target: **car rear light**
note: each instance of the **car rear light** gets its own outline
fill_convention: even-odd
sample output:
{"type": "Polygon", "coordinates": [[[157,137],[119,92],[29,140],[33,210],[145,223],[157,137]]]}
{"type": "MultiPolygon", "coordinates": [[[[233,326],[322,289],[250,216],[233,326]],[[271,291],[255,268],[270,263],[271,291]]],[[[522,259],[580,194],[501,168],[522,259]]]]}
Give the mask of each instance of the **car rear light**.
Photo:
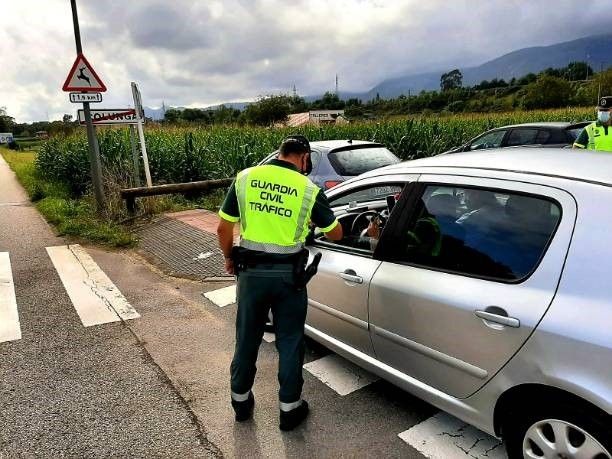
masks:
{"type": "Polygon", "coordinates": [[[341,181],[326,181],[324,184],[326,190],[334,187],[343,182],[341,181]]]}

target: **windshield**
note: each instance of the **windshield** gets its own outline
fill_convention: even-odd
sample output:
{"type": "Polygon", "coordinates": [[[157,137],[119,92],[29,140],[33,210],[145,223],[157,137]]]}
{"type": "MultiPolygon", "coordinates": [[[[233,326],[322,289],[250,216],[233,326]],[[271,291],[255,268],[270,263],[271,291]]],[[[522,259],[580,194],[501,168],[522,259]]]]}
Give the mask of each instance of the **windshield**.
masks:
{"type": "Polygon", "coordinates": [[[584,127],[578,127],[580,128],[568,129],[567,131],[570,135],[573,140],[576,140],[582,131],[583,131],[584,127]]]}
{"type": "Polygon", "coordinates": [[[328,158],[335,171],[342,176],[356,176],[374,169],[401,162],[394,154],[384,147],[377,147],[375,148],[363,148],[352,150],[333,151],[329,153],[328,158]]]}

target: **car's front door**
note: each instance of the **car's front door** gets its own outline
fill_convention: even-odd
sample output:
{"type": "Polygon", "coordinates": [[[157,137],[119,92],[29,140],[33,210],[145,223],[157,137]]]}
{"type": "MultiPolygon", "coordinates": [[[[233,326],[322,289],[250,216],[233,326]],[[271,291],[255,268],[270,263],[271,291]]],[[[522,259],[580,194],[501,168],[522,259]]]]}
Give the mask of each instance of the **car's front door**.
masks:
{"type": "Polygon", "coordinates": [[[390,229],[397,246],[384,249],[383,260],[371,283],[369,304],[371,335],[376,355],[383,362],[427,384],[456,397],[467,397],[493,377],[530,336],[550,305],[560,278],[576,215],[575,202],[569,194],[556,188],[524,183],[464,177],[421,175],[413,200],[406,210],[412,216],[403,224],[390,229]]]}
{"type": "Polygon", "coordinates": [[[345,237],[342,241],[335,242],[327,241],[321,235],[310,248],[311,253],[318,252],[323,253],[317,274],[308,285],[309,306],[307,320],[308,325],[369,355],[373,355],[368,324],[368,293],[371,279],[381,263],[373,258],[376,241],[360,235],[368,223],[367,214],[355,223],[356,216],[367,211],[377,210],[384,211],[387,207],[386,197],[398,198],[407,180],[416,180],[416,176],[401,176],[386,182],[381,183],[374,180],[364,180],[331,195],[330,203],[342,224],[345,237]]]}

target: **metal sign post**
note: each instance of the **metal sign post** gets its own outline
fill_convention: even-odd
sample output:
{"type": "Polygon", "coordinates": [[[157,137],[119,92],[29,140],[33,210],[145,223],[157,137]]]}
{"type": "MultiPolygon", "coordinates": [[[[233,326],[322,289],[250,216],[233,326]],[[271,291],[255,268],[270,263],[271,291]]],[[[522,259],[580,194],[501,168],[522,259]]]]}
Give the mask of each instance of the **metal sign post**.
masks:
{"type": "Polygon", "coordinates": [[[146,147],[143,129],[144,111],[142,106],[141,95],[135,82],[131,82],[131,85],[134,102],[134,106],[136,111],[137,122],[137,126],[140,142],[146,179],[148,187],[152,187],[152,184],[146,147]]]}
{"type": "Polygon", "coordinates": [[[135,135],[135,129],[133,124],[130,124],[129,129],[132,154],[134,167],[134,187],[141,187],[139,164],[139,158],[135,135]]]}
{"type": "MultiPolygon", "coordinates": [[[[87,134],[89,146],[89,154],[93,188],[97,206],[99,211],[105,209],[105,198],[103,190],[101,166],[99,147],[94,127],[92,123],[89,102],[83,102],[83,107],[87,128],[87,134]]],[[[80,32],[77,13],[76,0],[71,0],[71,4],[77,55],[82,55],[82,50],[80,32]]],[[[83,78],[88,79],[87,75],[83,75],[83,78]]]]}

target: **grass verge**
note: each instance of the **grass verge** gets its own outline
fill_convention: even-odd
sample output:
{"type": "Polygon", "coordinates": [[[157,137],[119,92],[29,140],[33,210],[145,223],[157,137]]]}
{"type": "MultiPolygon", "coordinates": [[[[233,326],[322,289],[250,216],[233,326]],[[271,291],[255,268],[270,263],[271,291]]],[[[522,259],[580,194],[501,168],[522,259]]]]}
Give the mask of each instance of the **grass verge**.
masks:
{"type": "Polygon", "coordinates": [[[0,153],[15,173],[18,179],[29,195],[32,201],[47,221],[55,225],[59,235],[71,236],[86,241],[116,247],[125,247],[134,245],[136,241],[135,237],[123,226],[109,219],[105,219],[96,215],[95,206],[91,198],[71,199],[65,185],[42,179],[37,173],[35,165],[36,153],[31,151],[12,151],[2,147],[0,153]]]}

